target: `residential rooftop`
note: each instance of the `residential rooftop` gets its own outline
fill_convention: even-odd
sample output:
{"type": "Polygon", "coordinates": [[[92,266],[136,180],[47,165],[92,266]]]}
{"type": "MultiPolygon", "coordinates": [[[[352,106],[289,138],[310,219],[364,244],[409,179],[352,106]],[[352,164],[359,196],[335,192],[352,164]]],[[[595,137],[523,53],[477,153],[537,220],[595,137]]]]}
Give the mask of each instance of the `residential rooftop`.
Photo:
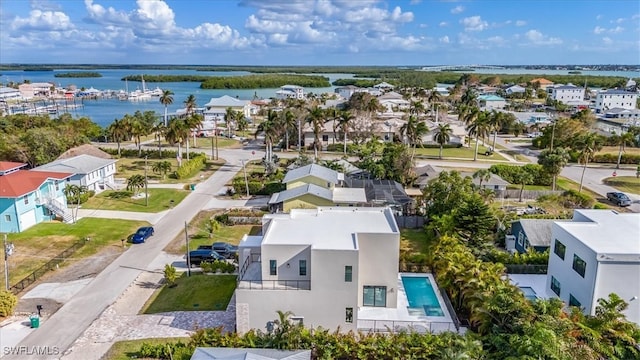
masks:
{"type": "Polygon", "coordinates": [[[363,208],[355,207],[319,207],[315,209],[292,209],[289,214],[273,214],[265,215],[263,221],[268,221],[263,237],[262,244],[281,245],[310,245],[315,249],[358,250],[357,233],[378,233],[391,234],[399,232],[395,219],[390,208],[372,207],[363,208]]]}
{"type": "Polygon", "coordinates": [[[640,261],[640,213],[621,213],[611,210],[578,209],[580,210],[574,210],[573,220],[569,222],[558,222],[554,225],[563,229],[578,239],[597,254],[608,255],[624,255],[640,261]]]}
{"type": "Polygon", "coordinates": [[[106,166],[117,162],[117,159],[106,159],[85,154],[81,154],[74,157],[56,160],[47,164],[41,165],[31,170],[36,171],[40,171],[61,172],[79,174],[87,174],[100,169],[106,166]]]}

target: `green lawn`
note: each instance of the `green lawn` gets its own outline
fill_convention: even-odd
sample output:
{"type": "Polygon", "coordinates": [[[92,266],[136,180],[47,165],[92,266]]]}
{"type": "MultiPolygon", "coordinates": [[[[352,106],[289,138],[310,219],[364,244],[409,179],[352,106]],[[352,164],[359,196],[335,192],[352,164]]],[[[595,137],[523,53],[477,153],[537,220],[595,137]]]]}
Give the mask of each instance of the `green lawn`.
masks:
{"type": "Polygon", "coordinates": [[[176,280],[177,286],[172,287],[164,286],[155,292],[144,307],[142,313],[149,314],[174,311],[202,311],[225,310],[236,287],[236,275],[205,275],[198,273],[193,274],[189,277],[186,273],[176,280]]]}
{"type": "MultiPolygon", "coordinates": [[[[172,174],[178,167],[177,161],[174,157],[170,159],[155,160],[147,160],[147,177],[151,183],[152,182],[171,184],[180,183],[188,183],[200,180],[200,176],[207,178],[220,168],[224,162],[223,160],[211,161],[207,160],[200,172],[196,173],[191,179],[177,179],[172,176],[172,174]],[[154,164],[161,161],[169,161],[171,164],[171,169],[163,178],[163,175],[152,171],[154,164]]],[[[126,179],[134,175],[144,175],[145,163],[145,159],[131,158],[120,158],[117,162],[117,172],[115,178],[126,179]]],[[[186,159],[185,155],[182,156],[186,159]]]]}
{"type": "MultiPolygon", "coordinates": [[[[169,189],[161,188],[149,188],[148,206],[145,206],[145,198],[132,199],[130,195],[120,198],[116,198],[116,195],[123,194],[123,191],[113,191],[111,190],[105,191],[91,198],[80,207],[86,209],[115,210],[151,213],[155,213],[169,209],[171,206],[170,200],[174,200],[173,206],[178,204],[189,194],[188,190],[169,189]]],[[[144,189],[139,192],[144,195],[144,189]]]]}
{"type": "MultiPolygon", "coordinates": [[[[10,233],[7,238],[8,242],[13,243],[15,248],[13,254],[9,259],[9,280],[12,285],[26,276],[81,239],[87,237],[91,238],[71,258],[79,258],[93,255],[106,246],[121,246],[121,239],[126,238],[139,227],[147,224],[146,222],[114,219],[84,218],[73,224],[67,224],[59,222],[47,222],[38,224],[20,233],[10,233]]],[[[4,272],[0,276],[4,284],[4,272]]]]}
{"type": "Polygon", "coordinates": [[[189,341],[189,338],[151,338],[149,339],[132,340],[126,341],[121,341],[114,343],[108,351],[102,358],[105,360],[129,360],[135,357],[139,351],[143,343],[154,345],[181,342],[185,343],[189,341]]]}
{"type": "Polygon", "coordinates": [[[618,177],[610,177],[603,180],[603,184],[604,183],[617,189],[624,192],[635,194],[640,194],[640,179],[636,177],[630,176],[620,176],[618,177]]]}
{"type": "MultiPolygon", "coordinates": [[[[450,158],[454,158],[473,159],[474,155],[475,145],[472,141],[471,147],[449,148],[445,148],[442,153],[443,159],[450,158]]],[[[484,155],[487,149],[488,148],[482,145],[478,147],[478,153],[477,160],[502,161],[507,161],[504,157],[499,154],[494,152],[492,155],[488,156],[484,155]]],[[[439,148],[424,148],[416,147],[416,156],[423,155],[421,156],[435,157],[439,157],[439,148]]],[[[413,149],[409,150],[413,152],[413,149]]]]}

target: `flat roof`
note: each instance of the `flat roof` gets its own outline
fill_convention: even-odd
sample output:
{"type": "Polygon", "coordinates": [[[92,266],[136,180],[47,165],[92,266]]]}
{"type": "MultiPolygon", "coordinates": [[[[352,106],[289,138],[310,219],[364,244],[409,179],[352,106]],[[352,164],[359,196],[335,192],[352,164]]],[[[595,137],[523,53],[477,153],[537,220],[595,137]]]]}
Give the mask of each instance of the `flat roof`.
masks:
{"type": "Polygon", "coordinates": [[[366,193],[364,188],[333,188],[333,194],[332,201],[335,203],[367,203],[366,193]]]}
{"type": "MultiPolygon", "coordinates": [[[[568,222],[556,222],[554,226],[558,226],[577,238],[588,247],[598,254],[607,254],[640,255],[640,213],[619,213],[612,210],[590,210],[580,209],[574,211],[574,216],[572,221],[568,222]],[[587,219],[580,218],[580,215],[587,219]]],[[[639,257],[635,256],[633,258],[640,259],[639,257]]]]}
{"type": "Polygon", "coordinates": [[[368,233],[399,234],[398,228],[390,208],[384,207],[319,207],[315,209],[292,209],[289,214],[273,214],[265,215],[265,220],[270,222],[264,234],[262,244],[279,245],[310,245],[316,249],[354,250],[358,248],[355,233],[368,233]]]}

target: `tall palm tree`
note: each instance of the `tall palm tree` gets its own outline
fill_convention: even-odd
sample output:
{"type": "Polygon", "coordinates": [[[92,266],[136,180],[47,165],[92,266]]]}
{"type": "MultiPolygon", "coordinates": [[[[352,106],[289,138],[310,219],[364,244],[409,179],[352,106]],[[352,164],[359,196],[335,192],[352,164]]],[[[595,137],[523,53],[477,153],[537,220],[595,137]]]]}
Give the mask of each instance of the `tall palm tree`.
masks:
{"type": "Polygon", "coordinates": [[[195,95],[191,94],[183,101],[184,107],[185,105],[186,115],[187,117],[194,113],[197,106],[195,95]]]}
{"type": "Polygon", "coordinates": [[[119,158],[121,155],[121,141],[125,139],[128,133],[125,123],[121,120],[115,119],[107,128],[108,133],[113,137],[117,144],[118,156],[119,158]]]}
{"type": "Polygon", "coordinates": [[[479,139],[481,136],[484,140],[484,137],[488,136],[490,128],[488,121],[486,112],[479,112],[472,122],[467,126],[467,130],[470,136],[473,135],[475,136],[475,142],[474,161],[477,161],[477,156],[479,144],[479,139]]]}
{"type": "Polygon", "coordinates": [[[539,156],[538,160],[538,164],[542,165],[543,169],[548,173],[552,175],[552,190],[556,191],[556,185],[557,177],[561,172],[565,165],[566,166],[569,160],[569,153],[565,149],[560,147],[557,147],[552,150],[548,149],[543,150],[539,156]]]}
{"type": "Polygon", "coordinates": [[[230,107],[228,107],[224,116],[224,119],[227,126],[228,133],[228,137],[231,138],[231,127],[232,123],[236,120],[238,115],[237,114],[235,110],[234,110],[230,107]]]}
{"type": "Polygon", "coordinates": [[[355,116],[348,111],[342,111],[339,116],[338,119],[338,126],[343,133],[343,152],[346,156],[347,150],[347,136],[349,129],[349,127],[351,120],[355,119],[355,116]]]}
{"type": "Polygon", "coordinates": [[[135,144],[138,148],[138,156],[141,157],[141,137],[149,134],[151,129],[147,128],[146,124],[139,116],[131,117],[130,127],[129,132],[130,130],[130,135],[134,137],[135,144]]]}
{"type": "Polygon", "coordinates": [[[162,158],[161,139],[166,130],[166,126],[161,122],[157,122],[151,130],[155,135],[156,139],[158,142],[159,159],[160,158],[162,158]]]}
{"type": "Polygon", "coordinates": [[[277,114],[274,110],[269,109],[266,120],[259,124],[254,135],[256,138],[260,133],[264,133],[265,151],[265,158],[266,162],[271,162],[273,157],[272,149],[274,141],[277,141],[279,134],[279,125],[277,121],[277,114]]]}
{"type": "Polygon", "coordinates": [[[449,123],[445,123],[443,124],[438,124],[433,137],[435,142],[439,144],[439,159],[442,159],[442,154],[444,145],[450,142],[452,131],[449,123]]]}
{"type": "MultiPolygon", "coordinates": [[[[434,111],[436,110],[436,105],[440,102],[442,101],[442,96],[438,91],[434,90],[431,90],[427,98],[428,103],[430,104],[430,108],[434,111]]],[[[436,123],[438,122],[437,115],[436,116],[436,120],[435,118],[436,123]]]]}
{"type": "Polygon", "coordinates": [[[173,97],[174,93],[172,91],[168,90],[165,89],[159,99],[160,103],[165,106],[164,107],[164,127],[168,126],[168,106],[172,104],[173,104],[173,97]]]}
{"type": "Polygon", "coordinates": [[[186,126],[185,122],[177,118],[173,118],[169,123],[165,136],[166,140],[171,144],[178,144],[178,154],[177,158],[182,160],[182,143],[188,138],[189,134],[189,130],[186,126]]]}
{"type": "Polygon", "coordinates": [[[583,187],[583,181],[585,172],[588,164],[591,159],[595,153],[599,151],[602,147],[602,140],[600,136],[595,133],[590,132],[578,137],[574,145],[575,150],[579,151],[579,158],[583,165],[583,169],[580,181],[579,192],[581,192],[583,187]]]}
{"type": "Polygon", "coordinates": [[[428,132],[428,128],[424,122],[418,120],[415,116],[411,115],[406,122],[400,129],[401,132],[407,140],[408,146],[413,146],[413,151],[411,157],[412,162],[415,155],[416,147],[419,143],[422,147],[422,139],[424,135],[428,132]]]}
{"type": "Polygon", "coordinates": [[[284,132],[285,136],[285,148],[288,152],[289,148],[290,142],[289,138],[290,130],[297,130],[297,119],[294,113],[290,108],[286,108],[285,110],[281,112],[281,117],[279,121],[284,132]]]}
{"type": "Polygon", "coordinates": [[[615,142],[619,145],[619,153],[617,158],[616,169],[619,169],[621,160],[622,154],[625,150],[625,146],[629,144],[633,144],[634,140],[634,134],[630,132],[625,132],[620,135],[614,138],[615,142]]]}
{"type": "MultiPolygon", "coordinates": [[[[200,114],[192,114],[189,116],[187,116],[184,120],[189,129],[190,134],[193,136],[193,146],[196,147],[197,145],[196,141],[198,129],[199,131],[202,127],[203,123],[203,116],[200,114]],[[193,130],[195,129],[196,131],[193,130]]],[[[187,151],[187,159],[189,158],[188,149],[187,151]]]]}
{"type": "Polygon", "coordinates": [[[314,153],[316,162],[318,158],[318,153],[320,146],[320,133],[322,132],[324,123],[325,122],[324,111],[319,106],[314,106],[314,107],[307,109],[307,114],[306,121],[311,127],[314,134],[314,153]]]}
{"type": "Polygon", "coordinates": [[[482,189],[482,186],[483,182],[488,181],[491,179],[491,172],[487,169],[479,169],[473,173],[472,177],[479,180],[479,189],[482,189]]]}
{"type": "Polygon", "coordinates": [[[460,100],[462,105],[463,104],[469,106],[477,106],[477,95],[475,91],[471,88],[467,88],[463,94],[462,95],[460,100]]]}

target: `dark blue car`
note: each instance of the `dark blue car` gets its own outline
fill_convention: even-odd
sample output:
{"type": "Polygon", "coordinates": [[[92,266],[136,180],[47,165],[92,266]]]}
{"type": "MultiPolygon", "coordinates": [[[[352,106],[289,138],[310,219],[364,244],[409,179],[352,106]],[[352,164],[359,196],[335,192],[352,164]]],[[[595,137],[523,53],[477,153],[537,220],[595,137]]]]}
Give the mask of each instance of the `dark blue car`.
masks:
{"type": "Polygon", "coordinates": [[[154,230],[153,227],[142,227],[137,230],[137,231],[132,237],[131,242],[134,244],[144,243],[146,240],[154,234],[154,230]]]}

